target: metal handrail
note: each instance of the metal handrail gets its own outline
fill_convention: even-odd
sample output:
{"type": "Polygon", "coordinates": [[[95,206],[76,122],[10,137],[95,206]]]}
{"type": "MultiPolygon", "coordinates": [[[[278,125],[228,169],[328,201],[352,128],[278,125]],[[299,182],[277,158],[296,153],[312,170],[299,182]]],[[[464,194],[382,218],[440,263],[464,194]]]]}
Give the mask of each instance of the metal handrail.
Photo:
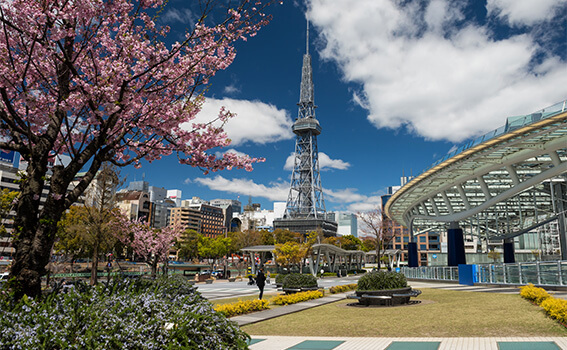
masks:
{"type": "MultiPolygon", "coordinates": [[[[522,285],[530,283],[542,286],[566,286],[567,278],[567,261],[541,261],[501,264],[476,264],[476,282],[484,284],[515,285],[522,285]]],[[[407,278],[443,281],[459,281],[458,267],[442,266],[431,266],[427,267],[402,267],[401,271],[407,278]]]]}

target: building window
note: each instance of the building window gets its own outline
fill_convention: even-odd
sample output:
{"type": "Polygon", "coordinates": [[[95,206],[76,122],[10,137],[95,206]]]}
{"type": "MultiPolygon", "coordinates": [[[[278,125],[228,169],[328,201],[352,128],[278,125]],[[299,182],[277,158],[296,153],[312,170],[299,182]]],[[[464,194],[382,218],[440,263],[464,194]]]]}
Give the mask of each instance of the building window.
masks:
{"type": "Polygon", "coordinates": [[[426,242],[426,237],[424,236],[420,236],[419,239],[420,242],[426,242]]]}
{"type": "Polygon", "coordinates": [[[427,245],[425,244],[420,244],[420,250],[427,250],[427,245]]]}

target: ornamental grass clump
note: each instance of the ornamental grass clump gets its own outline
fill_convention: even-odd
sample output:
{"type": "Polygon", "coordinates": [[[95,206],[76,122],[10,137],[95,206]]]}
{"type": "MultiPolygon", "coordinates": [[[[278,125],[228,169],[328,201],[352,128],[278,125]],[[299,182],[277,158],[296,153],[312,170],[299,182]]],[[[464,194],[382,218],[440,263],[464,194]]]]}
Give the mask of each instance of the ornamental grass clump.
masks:
{"type": "Polygon", "coordinates": [[[223,315],[214,311],[212,305],[189,283],[180,277],[161,278],[154,281],[144,280],[115,280],[108,284],[99,285],[95,287],[85,286],[63,289],[56,289],[42,299],[23,298],[17,302],[5,295],[0,302],[0,343],[3,349],[246,349],[249,337],[223,315]]]}
{"type": "Polygon", "coordinates": [[[283,280],[283,284],[282,288],[287,289],[287,288],[291,289],[308,288],[317,287],[317,278],[310,274],[288,274],[283,280]]]}
{"type": "Polygon", "coordinates": [[[371,272],[364,275],[359,279],[357,289],[358,291],[383,290],[404,288],[408,287],[406,278],[404,274],[396,272],[377,271],[371,272]]]}

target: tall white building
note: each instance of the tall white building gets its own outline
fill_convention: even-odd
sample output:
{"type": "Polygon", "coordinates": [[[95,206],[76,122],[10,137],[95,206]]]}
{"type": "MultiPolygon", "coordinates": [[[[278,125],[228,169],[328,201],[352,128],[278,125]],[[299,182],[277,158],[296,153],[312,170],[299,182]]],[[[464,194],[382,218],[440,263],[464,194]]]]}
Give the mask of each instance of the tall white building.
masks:
{"type": "Polygon", "coordinates": [[[337,231],[337,235],[343,236],[348,235],[353,235],[354,237],[358,237],[358,226],[357,217],[355,214],[347,212],[329,212],[326,217],[330,220],[336,221],[338,225],[337,231]]]}

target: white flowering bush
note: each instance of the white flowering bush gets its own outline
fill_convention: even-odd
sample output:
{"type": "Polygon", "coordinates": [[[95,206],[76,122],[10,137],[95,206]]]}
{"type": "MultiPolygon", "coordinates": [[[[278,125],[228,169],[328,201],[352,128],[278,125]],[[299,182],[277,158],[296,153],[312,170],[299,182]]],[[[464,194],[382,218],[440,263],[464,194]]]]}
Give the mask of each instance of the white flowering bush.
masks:
{"type": "Polygon", "coordinates": [[[191,286],[181,278],[164,278],[153,281],[137,280],[114,280],[110,284],[93,287],[80,285],[65,291],[56,290],[40,299],[34,300],[25,297],[16,304],[8,297],[3,297],[0,306],[0,349],[218,349],[247,349],[248,335],[239,329],[237,325],[221,314],[214,311],[212,305],[191,286]]]}

